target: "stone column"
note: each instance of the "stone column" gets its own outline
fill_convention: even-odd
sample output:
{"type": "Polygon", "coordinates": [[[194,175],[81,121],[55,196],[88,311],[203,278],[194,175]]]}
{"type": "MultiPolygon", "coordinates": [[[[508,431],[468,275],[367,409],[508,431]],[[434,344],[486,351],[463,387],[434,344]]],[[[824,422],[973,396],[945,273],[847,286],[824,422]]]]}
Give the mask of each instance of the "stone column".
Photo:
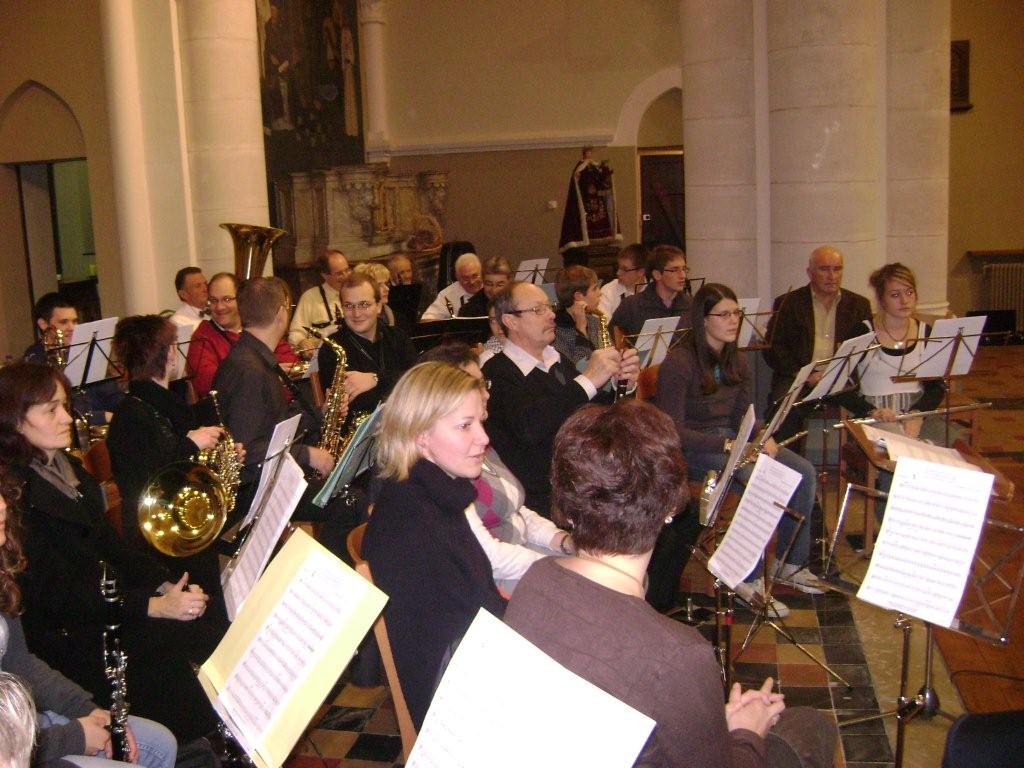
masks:
{"type": "Polygon", "coordinates": [[[949,157],[949,92],[951,11],[949,0],[895,0],[887,4],[888,115],[887,134],[887,239],[888,261],[900,261],[913,269],[917,277],[920,301],[928,312],[942,313],[947,309],[947,281],[949,157]]]}
{"type": "Polygon", "coordinates": [[[362,48],[362,64],[365,69],[365,99],[366,111],[364,127],[364,139],[368,161],[387,160],[389,147],[384,33],[385,15],[385,0],[359,0],[360,43],[362,48]]]}
{"type": "Polygon", "coordinates": [[[197,263],[208,274],[223,270],[233,271],[233,251],[229,235],[217,225],[226,222],[267,225],[269,220],[259,78],[259,52],[255,3],[242,0],[188,0],[178,3],[184,101],[190,175],[191,201],[195,227],[197,263]]]}
{"type": "Polygon", "coordinates": [[[152,224],[145,161],[145,145],[141,105],[133,3],[120,0],[103,0],[100,7],[103,29],[103,44],[115,198],[123,274],[124,308],[128,314],[150,312],[160,305],[152,233],[152,224]]]}
{"type": "Polygon", "coordinates": [[[881,122],[884,118],[883,64],[882,9],[880,0],[832,0],[826,3],[803,0],[770,0],[768,4],[768,48],[770,107],[773,295],[806,282],[805,268],[811,251],[820,244],[833,244],[846,255],[845,285],[864,294],[867,274],[884,260],[883,212],[884,186],[881,122]]]}
{"type": "Polygon", "coordinates": [[[756,228],[755,141],[752,8],[750,0],[681,0],[683,124],[685,153],[685,207],[688,257],[692,274],[731,284],[740,295],[756,296],[756,228]]]}

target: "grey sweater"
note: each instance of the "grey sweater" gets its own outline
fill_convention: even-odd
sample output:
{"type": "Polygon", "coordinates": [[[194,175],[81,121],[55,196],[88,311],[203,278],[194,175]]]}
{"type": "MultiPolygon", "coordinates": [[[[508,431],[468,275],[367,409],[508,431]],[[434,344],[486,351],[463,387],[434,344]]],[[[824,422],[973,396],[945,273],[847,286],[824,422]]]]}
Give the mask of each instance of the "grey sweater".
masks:
{"type": "Polygon", "coordinates": [[[54,712],[68,718],[70,722],[64,725],[47,727],[39,731],[37,747],[33,754],[32,765],[37,766],[57,760],[66,755],[82,755],[85,749],[85,737],[81,724],[75,719],[87,715],[96,708],[91,695],[28,651],[20,618],[0,613],[0,669],[15,675],[27,685],[33,697],[37,710],[54,712]]]}

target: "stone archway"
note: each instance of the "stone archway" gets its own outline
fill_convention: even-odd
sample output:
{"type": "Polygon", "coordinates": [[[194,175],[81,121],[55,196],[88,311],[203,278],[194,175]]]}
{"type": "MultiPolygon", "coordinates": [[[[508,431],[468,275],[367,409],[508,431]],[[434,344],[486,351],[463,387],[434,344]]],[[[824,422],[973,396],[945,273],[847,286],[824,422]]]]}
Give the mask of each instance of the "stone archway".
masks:
{"type": "Polygon", "coordinates": [[[614,136],[611,145],[628,146],[635,146],[643,117],[652,103],[669,91],[682,88],[682,67],[668,67],[653,74],[637,85],[625,101],[620,111],[614,136]]]}
{"type": "Polygon", "coordinates": [[[27,80],[11,92],[0,104],[0,162],[6,163],[21,162],[33,162],[82,157],[86,155],[85,141],[81,126],[73,111],[61,96],[38,81],[27,80]]]}

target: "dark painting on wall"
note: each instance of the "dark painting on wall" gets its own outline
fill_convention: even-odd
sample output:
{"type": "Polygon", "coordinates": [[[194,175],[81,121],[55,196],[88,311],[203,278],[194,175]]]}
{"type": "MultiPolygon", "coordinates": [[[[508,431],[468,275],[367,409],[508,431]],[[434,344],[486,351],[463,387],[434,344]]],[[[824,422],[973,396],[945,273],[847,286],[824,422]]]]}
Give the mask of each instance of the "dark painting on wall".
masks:
{"type": "Polygon", "coordinates": [[[269,184],[289,173],[364,162],[361,78],[356,0],[255,0],[259,41],[262,109],[269,184]]]}

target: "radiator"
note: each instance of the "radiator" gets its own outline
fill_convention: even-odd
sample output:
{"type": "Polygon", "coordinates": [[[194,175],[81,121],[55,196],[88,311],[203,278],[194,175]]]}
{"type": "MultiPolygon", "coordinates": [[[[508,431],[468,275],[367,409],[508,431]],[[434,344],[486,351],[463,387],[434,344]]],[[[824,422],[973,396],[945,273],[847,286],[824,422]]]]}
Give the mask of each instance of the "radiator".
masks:
{"type": "Polygon", "coordinates": [[[986,306],[992,309],[1011,309],[1016,311],[1016,331],[1024,331],[1024,263],[1006,263],[1004,264],[988,264],[983,267],[983,281],[985,289],[986,306]]]}

